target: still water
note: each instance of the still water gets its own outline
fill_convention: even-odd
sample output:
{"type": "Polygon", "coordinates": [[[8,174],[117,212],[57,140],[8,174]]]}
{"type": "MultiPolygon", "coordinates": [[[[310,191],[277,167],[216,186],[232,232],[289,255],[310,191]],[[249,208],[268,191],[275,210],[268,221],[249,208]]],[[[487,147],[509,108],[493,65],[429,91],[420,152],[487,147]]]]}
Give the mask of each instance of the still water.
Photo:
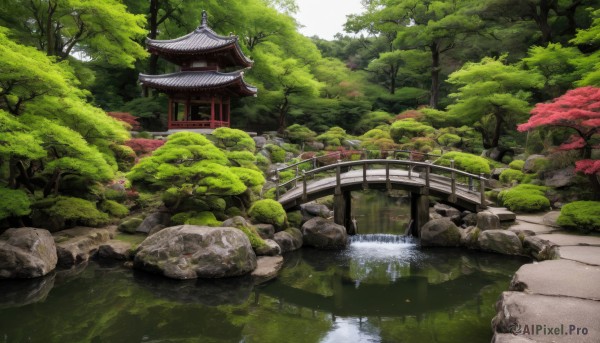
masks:
{"type": "Polygon", "coordinates": [[[490,321],[495,312],[493,306],[499,294],[507,288],[512,274],[527,260],[499,255],[477,253],[455,249],[419,249],[417,242],[394,235],[405,231],[409,206],[400,198],[389,198],[382,192],[355,195],[353,212],[357,219],[361,233],[344,252],[332,252],[306,249],[287,255],[280,277],[266,284],[254,285],[249,278],[218,280],[177,281],[125,269],[120,266],[109,266],[92,263],[83,268],[59,272],[38,280],[22,281],[0,281],[0,342],[321,342],[489,342],[491,338],[490,321]]]}

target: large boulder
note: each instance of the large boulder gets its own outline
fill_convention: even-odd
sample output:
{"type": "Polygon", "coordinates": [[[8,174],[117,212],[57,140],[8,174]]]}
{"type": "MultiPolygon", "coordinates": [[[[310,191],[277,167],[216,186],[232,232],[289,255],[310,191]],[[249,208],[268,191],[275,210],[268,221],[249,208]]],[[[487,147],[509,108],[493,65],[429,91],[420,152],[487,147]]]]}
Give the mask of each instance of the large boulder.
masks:
{"type": "Polygon", "coordinates": [[[537,172],[536,167],[536,162],[537,160],[546,159],[545,155],[533,154],[528,157],[525,161],[524,165],[522,169],[523,172],[528,173],[537,172]]]}
{"type": "Polygon", "coordinates": [[[436,203],[433,208],[438,213],[444,217],[452,217],[456,215],[460,215],[461,213],[462,212],[455,208],[445,204],[440,203],[436,203]]]}
{"type": "Polygon", "coordinates": [[[15,228],[9,229],[0,235],[0,279],[5,278],[31,278],[43,276],[55,269],[58,261],[56,247],[51,234],[48,230],[25,227],[23,228],[15,228]]]}
{"type": "Polygon", "coordinates": [[[304,223],[302,227],[303,239],[303,244],[309,246],[321,249],[344,249],[348,243],[348,236],[345,227],[334,223],[320,217],[316,217],[304,223]]]}
{"type": "Polygon", "coordinates": [[[270,224],[256,224],[254,226],[260,237],[264,239],[272,239],[274,235],[275,231],[275,229],[274,225],[270,224]]]}
{"type": "Polygon", "coordinates": [[[257,261],[257,268],[253,271],[251,275],[256,279],[255,283],[263,283],[276,277],[279,272],[283,266],[283,257],[279,256],[260,256],[257,261]]]}
{"type": "Polygon", "coordinates": [[[138,217],[133,217],[124,220],[119,224],[118,229],[119,231],[132,234],[135,233],[143,221],[143,219],[138,217]]]}
{"type": "Polygon", "coordinates": [[[62,267],[68,267],[88,261],[98,250],[99,246],[114,237],[116,231],[116,227],[101,228],[77,227],[70,229],[61,231],[53,234],[54,239],[58,256],[58,264],[62,267]]]}
{"type": "Polygon", "coordinates": [[[131,249],[132,247],[131,243],[126,242],[117,240],[111,240],[99,246],[97,255],[98,259],[104,260],[115,261],[121,261],[128,260],[132,257],[132,253],[131,249]]]}
{"type": "Polygon", "coordinates": [[[247,274],[256,268],[256,256],[246,235],[238,229],[229,227],[211,227],[188,225],[183,225],[166,228],[149,237],[141,243],[134,260],[134,267],[161,274],[167,277],[178,279],[209,278],[218,278],[236,276],[247,274]]]}
{"type": "Polygon", "coordinates": [[[477,248],[478,238],[478,237],[481,232],[477,227],[471,226],[464,229],[460,229],[460,235],[461,233],[460,241],[460,245],[469,248],[477,248]]]}
{"type": "Polygon", "coordinates": [[[495,230],[500,229],[500,221],[498,216],[490,212],[485,211],[483,212],[479,212],[477,215],[477,225],[476,225],[479,229],[483,231],[490,230],[495,230]]]}
{"type": "Polygon", "coordinates": [[[510,255],[521,255],[523,250],[521,241],[517,235],[514,232],[506,230],[487,230],[480,233],[478,237],[478,245],[482,250],[495,252],[510,255]]]}
{"type": "Polygon", "coordinates": [[[544,260],[554,259],[557,254],[557,245],[553,243],[548,240],[535,236],[529,236],[524,238],[523,246],[525,253],[531,256],[539,261],[544,260]]]}
{"type": "Polygon", "coordinates": [[[273,240],[269,239],[265,239],[264,242],[266,244],[255,249],[255,252],[257,256],[273,256],[280,255],[282,251],[281,252],[281,248],[278,243],[273,240]]]}
{"type": "Polygon", "coordinates": [[[442,218],[428,221],[420,230],[421,246],[460,246],[461,234],[458,227],[448,218],[442,218]]]}
{"type": "Polygon", "coordinates": [[[139,232],[143,233],[150,234],[150,232],[156,232],[168,225],[170,220],[168,213],[162,212],[154,212],[146,216],[136,229],[135,232],[139,232]]]}
{"type": "Polygon", "coordinates": [[[308,204],[304,204],[300,205],[300,207],[301,211],[304,216],[308,215],[313,216],[317,216],[321,217],[326,218],[330,216],[331,211],[326,205],[315,203],[306,203],[308,204]]]}
{"type": "Polygon", "coordinates": [[[296,228],[289,228],[285,230],[275,233],[273,240],[281,247],[281,253],[284,253],[296,250],[302,247],[303,243],[303,236],[301,231],[296,228]]]}
{"type": "Polygon", "coordinates": [[[576,177],[575,166],[569,166],[569,167],[562,169],[546,172],[544,174],[544,185],[550,187],[557,188],[564,187],[575,184],[577,180],[576,177]]]}

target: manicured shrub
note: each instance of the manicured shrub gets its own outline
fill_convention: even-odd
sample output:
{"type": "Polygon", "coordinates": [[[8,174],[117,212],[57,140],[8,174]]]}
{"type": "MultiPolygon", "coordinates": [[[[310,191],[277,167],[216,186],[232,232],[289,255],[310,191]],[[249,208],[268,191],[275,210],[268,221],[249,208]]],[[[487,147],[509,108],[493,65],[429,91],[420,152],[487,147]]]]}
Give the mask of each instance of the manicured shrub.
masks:
{"type": "Polygon", "coordinates": [[[524,175],[520,170],[510,169],[506,169],[501,173],[499,178],[501,182],[506,183],[510,183],[514,181],[520,182],[524,177],[524,175]]]}
{"type": "Polygon", "coordinates": [[[560,215],[557,220],[558,225],[571,229],[575,229],[586,232],[595,231],[600,231],[600,202],[596,201],[578,201],[567,204],[562,207],[560,215]]]}
{"type": "Polygon", "coordinates": [[[241,130],[223,127],[213,130],[212,135],[215,140],[215,145],[220,148],[225,150],[234,151],[247,151],[251,153],[254,153],[256,149],[255,142],[247,133],[241,130]]]}
{"type": "Polygon", "coordinates": [[[502,191],[498,196],[498,200],[511,211],[522,212],[537,212],[550,209],[550,202],[544,193],[548,187],[525,184],[521,184],[511,189],[502,191]]]}
{"type": "Polygon", "coordinates": [[[285,133],[286,137],[292,142],[296,143],[300,143],[314,140],[317,135],[316,133],[307,127],[299,124],[294,124],[286,128],[285,133]]]}
{"type": "Polygon", "coordinates": [[[211,212],[203,211],[205,212],[195,212],[192,211],[188,212],[182,212],[175,215],[171,217],[171,222],[176,225],[187,224],[191,225],[219,227],[222,223],[216,219],[215,215],[211,212]]]}
{"type": "Polygon", "coordinates": [[[129,212],[128,208],[121,204],[115,201],[111,200],[104,200],[106,201],[101,202],[99,206],[101,210],[107,213],[112,216],[120,218],[127,216],[129,212]]]}
{"type": "Polygon", "coordinates": [[[60,227],[62,228],[80,225],[95,227],[107,224],[109,218],[107,214],[102,212],[97,209],[95,204],[89,201],[83,199],[63,196],[47,198],[37,202],[32,206],[38,211],[47,218],[52,218],[53,224],[55,224],[54,228],[60,227]]]}
{"type": "Polygon", "coordinates": [[[132,138],[134,139],[127,140],[124,144],[129,147],[134,151],[137,156],[139,156],[151,153],[157,149],[165,144],[165,141],[161,140],[150,139],[140,138],[132,138]]]}
{"type": "Polygon", "coordinates": [[[390,134],[393,140],[398,143],[402,143],[406,142],[412,138],[417,137],[424,137],[435,132],[434,128],[426,124],[419,122],[411,117],[406,119],[399,120],[391,124],[390,134]]]}
{"type": "Polygon", "coordinates": [[[259,153],[255,155],[256,161],[256,165],[262,168],[265,168],[269,166],[270,164],[270,162],[268,158],[262,154],[260,153],[259,153]]]}
{"type": "Polygon", "coordinates": [[[474,174],[489,174],[491,170],[489,161],[483,157],[467,153],[453,151],[445,154],[436,161],[436,165],[437,164],[444,166],[450,166],[450,161],[454,160],[455,164],[455,168],[474,174]]]}
{"type": "Polygon", "coordinates": [[[354,132],[365,132],[374,127],[387,124],[394,120],[394,116],[391,114],[384,111],[373,111],[363,115],[354,128],[354,132]]]}
{"type": "Polygon", "coordinates": [[[526,161],[520,160],[515,160],[511,162],[510,161],[509,167],[512,169],[521,171],[524,166],[525,162],[526,161]]]}
{"type": "Polygon", "coordinates": [[[272,163],[281,163],[285,162],[285,157],[286,153],[284,149],[276,145],[272,144],[266,144],[264,148],[269,152],[271,159],[272,163]]]}
{"type": "Polygon", "coordinates": [[[326,132],[316,137],[316,139],[322,142],[327,146],[331,147],[335,147],[342,146],[345,141],[348,137],[348,136],[345,130],[339,127],[332,127],[326,132]]]}
{"type": "Polygon", "coordinates": [[[271,224],[279,228],[284,228],[287,224],[287,216],[285,211],[280,203],[274,200],[268,199],[264,199],[256,202],[251,207],[248,212],[249,215],[255,223],[262,223],[271,224]]]}
{"type": "Polygon", "coordinates": [[[447,147],[453,147],[458,145],[461,141],[462,140],[460,136],[456,134],[448,133],[444,133],[437,138],[437,142],[442,146],[447,147]]]}

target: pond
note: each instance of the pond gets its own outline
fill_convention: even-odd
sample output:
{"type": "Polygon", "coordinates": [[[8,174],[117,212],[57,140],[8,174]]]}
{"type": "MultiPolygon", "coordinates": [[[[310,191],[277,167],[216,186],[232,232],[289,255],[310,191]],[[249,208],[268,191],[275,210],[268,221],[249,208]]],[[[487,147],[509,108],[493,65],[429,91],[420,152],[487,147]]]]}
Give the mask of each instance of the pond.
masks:
{"type": "Polygon", "coordinates": [[[507,288],[512,275],[527,259],[455,249],[420,249],[416,241],[398,236],[407,227],[409,208],[403,198],[389,198],[383,193],[355,194],[353,213],[357,219],[362,235],[355,238],[348,249],[338,252],[303,249],[285,256],[285,266],[278,278],[262,285],[253,285],[251,278],[213,280],[177,281],[126,269],[118,265],[102,265],[94,262],[73,270],[58,272],[38,280],[14,281],[0,281],[0,342],[489,342],[492,336],[490,321],[495,313],[494,304],[500,293],[507,288]]]}

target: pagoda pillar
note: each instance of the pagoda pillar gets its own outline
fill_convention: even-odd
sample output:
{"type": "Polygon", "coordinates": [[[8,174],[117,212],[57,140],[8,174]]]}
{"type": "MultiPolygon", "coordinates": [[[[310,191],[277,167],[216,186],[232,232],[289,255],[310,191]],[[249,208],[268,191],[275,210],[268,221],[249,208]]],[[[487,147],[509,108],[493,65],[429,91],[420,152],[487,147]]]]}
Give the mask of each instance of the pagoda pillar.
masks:
{"type": "Polygon", "coordinates": [[[215,117],[215,98],[213,95],[211,98],[211,115],[210,124],[210,128],[216,128],[215,117]]]}

